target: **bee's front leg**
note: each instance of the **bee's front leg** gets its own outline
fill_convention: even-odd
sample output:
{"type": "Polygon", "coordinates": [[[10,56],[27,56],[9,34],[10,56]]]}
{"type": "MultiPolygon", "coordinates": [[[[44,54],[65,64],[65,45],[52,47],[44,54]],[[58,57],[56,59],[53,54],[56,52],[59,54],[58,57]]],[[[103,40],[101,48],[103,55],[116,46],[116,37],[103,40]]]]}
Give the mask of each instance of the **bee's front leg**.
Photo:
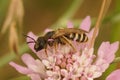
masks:
{"type": "Polygon", "coordinates": [[[47,45],[45,45],[45,52],[46,56],[48,56],[47,51],[47,45]]]}

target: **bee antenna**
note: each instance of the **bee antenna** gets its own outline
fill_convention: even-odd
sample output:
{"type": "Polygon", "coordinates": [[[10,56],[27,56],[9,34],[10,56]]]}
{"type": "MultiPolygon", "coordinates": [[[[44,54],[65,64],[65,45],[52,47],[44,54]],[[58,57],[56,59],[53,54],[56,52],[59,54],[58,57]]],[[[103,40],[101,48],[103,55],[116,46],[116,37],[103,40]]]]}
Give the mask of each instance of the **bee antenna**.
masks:
{"type": "Polygon", "coordinates": [[[27,37],[33,40],[35,42],[26,42],[29,43],[36,43],[35,39],[27,35],[23,34],[23,36],[27,37]]]}
{"type": "Polygon", "coordinates": [[[27,42],[27,44],[32,43],[36,43],[33,41],[29,41],[31,42],[27,42]]]}

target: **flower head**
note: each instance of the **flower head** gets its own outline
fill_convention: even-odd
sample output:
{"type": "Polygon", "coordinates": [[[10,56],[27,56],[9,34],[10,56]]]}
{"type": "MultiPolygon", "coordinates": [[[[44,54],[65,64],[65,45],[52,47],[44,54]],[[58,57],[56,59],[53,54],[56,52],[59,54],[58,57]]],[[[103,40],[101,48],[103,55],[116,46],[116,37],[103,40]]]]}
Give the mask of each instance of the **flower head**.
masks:
{"type": "MultiPolygon", "coordinates": [[[[89,47],[90,41],[93,34],[93,33],[94,28],[91,32],[85,35],[87,35],[89,39],[88,42],[84,43],[77,43],[76,41],[72,41],[72,43],[76,49],[78,51],[74,51],[69,45],[60,45],[57,47],[57,51],[55,51],[54,47],[48,47],[47,50],[47,55],[46,55],[44,50],[41,50],[37,52],[34,49],[34,44],[36,43],[29,44],[29,46],[32,50],[39,58],[40,59],[35,59],[31,56],[28,54],[24,54],[22,57],[23,62],[28,66],[26,67],[24,67],[17,64],[13,62],[10,62],[10,65],[14,67],[17,71],[23,74],[25,74],[31,77],[32,80],[42,80],[40,79],[49,80],[92,80],[101,76],[104,71],[108,68],[110,63],[112,62],[115,57],[115,52],[117,51],[119,42],[116,42],[111,44],[108,42],[103,42],[100,46],[98,50],[97,55],[94,54],[94,49],[93,47],[89,47]]],[[[91,22],[90,23],[90,18],[88,15],[83,21],[80,26],[80,28],[84,30],[89,31],[91,22]]],[[[37,38],[31,31],[28,35],[36,40],[37,38]]],[[[72,23],[69,22],[68,27],[69,28],[73,27],[72,23]]],[[[31,39],[27,37],[27,41],[31,41],[31,39]]]]}

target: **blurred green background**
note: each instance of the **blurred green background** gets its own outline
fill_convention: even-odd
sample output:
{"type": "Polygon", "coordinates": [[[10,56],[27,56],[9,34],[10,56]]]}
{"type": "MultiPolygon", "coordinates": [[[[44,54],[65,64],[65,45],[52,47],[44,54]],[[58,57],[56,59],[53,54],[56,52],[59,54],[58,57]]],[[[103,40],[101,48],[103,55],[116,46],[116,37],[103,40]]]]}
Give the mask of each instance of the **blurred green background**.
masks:
{"type": "MultiPolygon", "coordinates": [[[[50,27],[60,19],[62,15],[64,15],[67,10],[69,10],[70,7],[75,0],[23,0],[24,11],[23,24],[21,30],[21,32],[19,32],[19,35],[22,35],[22,33],[26,34],[30,31],[31,31],[37,35],[44,31],[46,28],[50,27]]],[[[112,0],[111,4],[107,13],[102,23],[99,34],[96,40],[95,49],[97,50],[100,44],[104,41],[109,41],[111,42],[120,41],[120,0],[112,0]]],[[[16,71],[15,69],[8,65],[9,60],[13,60],[18,63],[21,64],[22,64],[21,60],[16,57],[16,56],[12,54],[10,49],[8,45],[9,45],[9,40],[8,42],[9,35],[9,31],[7,28],[7,32],[4,34],[0,33],[0,59],[1,63],[0,68],[0,80],[28,80],[30,79],[21,74],[16,71]],[[10,59],[9,58],[10,56],[10,59]],[[7,61],[4,61],[5,60],[7,61]]],[[[75,23],[73,24],[78,25],[82,19],[89,15],[90,17],[91,15],[92,23],[92,27],[94,27],[96,18],[97,18],[100,10],[101,5],[103,0],[82,0],[76,12],[72,15],[72,19],[71,20],[75,23]]],[[[0,30],[3,28],[3,24],[7,15],[11,0],[0,0],[0,30]]],[[[20,54],[23,54],[23,52],[28,52],[32,54],[33,55],[31,51],[25,47],[21,49],[21,45],[22,47],[24,43],[25,45],[25,39],[23,36],[19,37],[19,38],[20,50],[22,50],[20,54]],[[25,48],[26,50],[23,49],[25,48]]],[[[112,64],[112,65],[102,77],[96,80],[104,80],[105,76],[109,74],[110,71],[114,69],[119,68],[119,64],[112,64]]],[[[119,50],[116,55],[117,56],[119,56],[120,52],[119,50]]],[[[61,25],[58,25],[55,27],[59,26],[61,25]]],[[[20,29],[18,28],[17,28],[18,30],[20,29]]],[[[64,24],[64,21],[63,22],[64,24]]]]}

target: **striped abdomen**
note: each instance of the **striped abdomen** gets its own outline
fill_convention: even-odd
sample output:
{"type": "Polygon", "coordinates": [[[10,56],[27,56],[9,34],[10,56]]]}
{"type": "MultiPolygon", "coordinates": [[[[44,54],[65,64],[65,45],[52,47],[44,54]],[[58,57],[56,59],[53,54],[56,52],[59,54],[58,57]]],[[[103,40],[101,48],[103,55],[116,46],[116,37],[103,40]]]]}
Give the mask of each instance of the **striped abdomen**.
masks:
{"type": "Polygon", "coordinates": [[[87,42],[88,40],[88,38],[86,34],[84,33],[79,34],[77,33],[72,33],[68,34],[63,35],[68,39],[79,42],[87,42]]]}

